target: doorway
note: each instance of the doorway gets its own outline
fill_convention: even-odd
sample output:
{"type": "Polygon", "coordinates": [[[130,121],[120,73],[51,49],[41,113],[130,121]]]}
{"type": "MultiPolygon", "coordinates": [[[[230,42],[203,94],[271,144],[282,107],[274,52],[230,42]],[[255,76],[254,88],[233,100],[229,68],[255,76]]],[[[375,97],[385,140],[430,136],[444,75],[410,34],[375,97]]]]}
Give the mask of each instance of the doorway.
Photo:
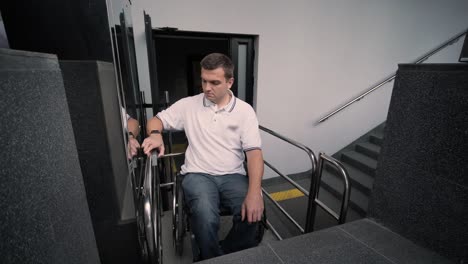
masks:
{"type": "Polygon", "coordinates": [[[153,35],[155,55],[156,59],[158,84],[152,87],[152,92],[153,110],[156,112],[167,106],[166,90],[168,94],[169,104],[171,104],[182,98],[195,95],[202,92],[200,75],[200,62],[207,54],[215,52],[226,54],[231,58],[235,66],[235,70],[234,74],[235,82],[231,89],[235,96],[253,106],[254,82],[254,41],[257,36],[251,35],[246,35],[181,31],[169,28],[164,29],[153,29],[153,35]]]}

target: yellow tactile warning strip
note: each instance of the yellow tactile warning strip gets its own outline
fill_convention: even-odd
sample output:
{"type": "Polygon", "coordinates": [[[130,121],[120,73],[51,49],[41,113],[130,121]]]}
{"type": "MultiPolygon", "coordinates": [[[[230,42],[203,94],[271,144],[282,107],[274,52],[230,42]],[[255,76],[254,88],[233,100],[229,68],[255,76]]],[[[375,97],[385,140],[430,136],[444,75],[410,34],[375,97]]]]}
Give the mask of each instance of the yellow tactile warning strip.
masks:
{"type": "Polygon", "coordinates": [[[270,194],[275,201],[277,201],[277,202],[286,200],[301,197],[305,195],[300,191],[297,189],[289,189],[291,190],[287,190],[273,193],[270,194]]]}

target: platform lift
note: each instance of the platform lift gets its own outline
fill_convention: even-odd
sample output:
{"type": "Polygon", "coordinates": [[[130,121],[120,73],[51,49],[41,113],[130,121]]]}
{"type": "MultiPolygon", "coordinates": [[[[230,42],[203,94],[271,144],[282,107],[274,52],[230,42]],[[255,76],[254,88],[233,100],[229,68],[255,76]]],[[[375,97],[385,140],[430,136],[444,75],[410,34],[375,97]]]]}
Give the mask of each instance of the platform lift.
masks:
{"type": "MultiPolygon", "coordinates": [[[[153,151],[149,157],[140,156],[134,159],[132,163],[134,167],[140,167],[132,177],[138,234],[142,259],[147,263],[163,263],[164,248],[162,241],[162,227],[162,217],[164,213],[162,202],[162,190],[169,189],[172,194],[172,229],[173,245],[177,256],[183,255],[183,240],[189,228],[189,224],[183,204],[183,193],[181,189],[181,177],[174,169],[175,162],[174,157],[183,156],[184,152],[176,153],[171,153],[158,157],[157,151],[153,151]],[[161,182],[161,180],[170,178],[170,182],[161,182]],[[162,175],[169,172],[170,176],[162,175]]],[[[311,162],[311,186],[309,192],[289,177],[283,174],[272,165],[266,161],[264,163],[305,195],[308,199],[308,204],[306,224],[304,228],[299,225],[277,201],[262,187],[263,195],[273,203],[301,233],[313,232],[315,214],[317,205],[337,220],[340,225],[346,221],[346,215],[348,207],[350,192],[350,185],[348,173],[339,161],[323,153],[319,153],[318,166],[314,153],[307,147],[283,136],[267,128],[260,126],[261,130],[287,142],[292,145],[306,152],[311,162]],[[335,167],[341,173],[344,184],[343,196],[340,213],[336,213],[318,199],[318,191],[322,171],[325,163],[335,167]]],[[[263,227],[272,232],[279,241],[283,238],[265,217],[263,227]]],[[[192,248],[194,260],[197,260],[197,248],[192,248]]]]}

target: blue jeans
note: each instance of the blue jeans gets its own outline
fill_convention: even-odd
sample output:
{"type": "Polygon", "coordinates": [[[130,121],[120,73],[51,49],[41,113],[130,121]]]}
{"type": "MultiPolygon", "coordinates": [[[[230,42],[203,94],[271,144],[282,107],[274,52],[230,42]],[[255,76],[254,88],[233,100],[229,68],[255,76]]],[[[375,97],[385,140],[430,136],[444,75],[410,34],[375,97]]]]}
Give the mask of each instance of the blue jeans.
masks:
{"type": "Polygon", "coordinates": [[[206,259],[252,247],[258,244],[256,237],[257,223],[249,224],[246,219],[241,222],[241,208],[247,192],[248,186],[248,180],[247,176],[239,174],[231,174],[216,176],[200,173],[190,173],[183,176],[182,185],[186,202],[190,209],[190,213],[191,228],[200,249],[201,259],[206,259]],[[220,244],[218,240],[218,233],[220,218],[220,207],[228,209],[233,216],[233,225],[227,236],[220,244]]]}

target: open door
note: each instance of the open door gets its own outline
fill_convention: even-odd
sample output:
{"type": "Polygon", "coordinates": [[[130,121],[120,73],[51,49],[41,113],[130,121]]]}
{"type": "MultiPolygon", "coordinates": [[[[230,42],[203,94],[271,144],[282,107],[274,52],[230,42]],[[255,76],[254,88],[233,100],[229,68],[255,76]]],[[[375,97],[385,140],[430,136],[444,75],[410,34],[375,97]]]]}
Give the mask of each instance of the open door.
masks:
{"type": "Polygon", "coordinates": [[[123,96],[125,103],[127,113],[141,122],[142,118],[141,114],[136,107],[141,104],[139,94],[139,86],[136,62],[136,57],[133,38],[133,31],[127,23],[127,19],[124,12],[120,12],[120,36],[122,49],[120,52],[120,56],[123,56],[123,63],[120,63],[122,73],[120,77],[122,78],[121,82],[123,83],[123,96]]]}
{"type": "Polygon", "coordinates": [[[152,29],[151,18],[148,14],[144,13],[145,29],[148,58],[150,81],[150,86],[153,110],[154,114],[159,113],[159,106],[158,108],[160,90],[159,87],[158,73],[157,62],[155,42],[153,35],[152,29]]]}
{"type": "Polygon", "coordinates": [[[185,97],[195,95],[201,93],[200,66],[200,62],[204,56],[210,53],[216,52],[228,55],[232,60],[235,66],[234,76],[235,80],[233,87],[231,89],[236,97],[253,105],[254,85],[254,40],[256,36],[235,34],[199,32],[182,31],[175,28],[159,28],[153,30],[153,35],[152,52],[155,52],[156,61],[159,66],[164,65],[164,67],[159,67],[157,70],[159,78],[158,83],[158,89],[152,88],[152,94],[159,94],[159,98],[164,96],[163,91],[168,91],[172,103],[185,97]]]}
{"type": "Polygon", "coordinates": [[[240,99],[252,105],[253,105],[253,97],[254,73],[253,66],[254,59],[255,53],[254,55],[253,38],[246,38],[234,37],[230,39],[230,56],[235,66],[235,70],[234,74],[235,78],[235,81],[231,89],[236,96],[240,99]]]}

